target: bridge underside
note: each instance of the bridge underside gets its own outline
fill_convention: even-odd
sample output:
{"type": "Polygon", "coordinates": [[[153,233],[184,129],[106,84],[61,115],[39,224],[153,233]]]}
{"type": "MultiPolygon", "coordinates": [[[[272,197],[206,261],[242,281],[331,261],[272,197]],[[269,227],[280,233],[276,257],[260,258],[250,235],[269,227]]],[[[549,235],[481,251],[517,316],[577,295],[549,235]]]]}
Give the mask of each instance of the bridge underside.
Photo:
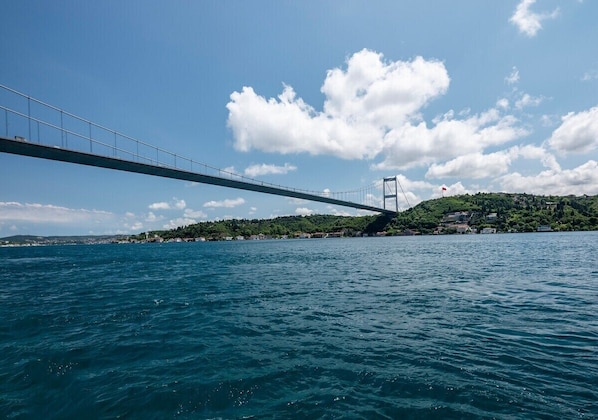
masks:
{"type": "Polygon", "coordinates": [[[49,146],[17,140],[0,137],[0,152],[72,163],[156,176],[189,181],[226,187],[295,198],[326,203],[391,215],[396,215],[395,211],[389,210],[352,202],[322,196],[314,195],[290,189],[278,188],[268,185],[263,185],[232,179],[223,178],[169,167],[153,165],[88,153],[60,148],[55,146],[49,146]]]}

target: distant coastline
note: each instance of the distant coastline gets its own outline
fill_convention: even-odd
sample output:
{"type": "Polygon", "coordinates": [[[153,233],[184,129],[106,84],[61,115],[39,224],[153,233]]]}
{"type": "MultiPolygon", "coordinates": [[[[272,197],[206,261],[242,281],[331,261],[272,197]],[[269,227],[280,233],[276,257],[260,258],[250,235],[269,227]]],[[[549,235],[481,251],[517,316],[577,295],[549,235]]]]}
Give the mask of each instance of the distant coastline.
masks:
{"type": "Polygon", "coordinates": [[[22,235],[0,238],[0,246],[82,245],[87,244],[210,241],[325,238],[338,237],[466,234],[484,234],[530,232],[585,231],[598,230],[598,196],[542,196],[526,194],[491,193],[479,193],[474,195],[460,195],[425,201],[392,217],[382,215],[360,216],[313,215],[309,216],[285,216],[272,219],[237,219],[200,223],[169,230],[145,232],[133,235],[38,236],[22,235]]]}

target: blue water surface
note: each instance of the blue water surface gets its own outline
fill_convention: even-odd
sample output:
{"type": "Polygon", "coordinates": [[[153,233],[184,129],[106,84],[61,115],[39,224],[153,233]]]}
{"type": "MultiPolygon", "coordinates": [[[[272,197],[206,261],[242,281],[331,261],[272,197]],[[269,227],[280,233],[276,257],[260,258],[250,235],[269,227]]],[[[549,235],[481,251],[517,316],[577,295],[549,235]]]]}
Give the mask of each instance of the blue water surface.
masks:
{"type": "Polygon", "coordinates": [[[567,233],[258,241],[0,248],[0,417],[8,418],[383,418],[598,418],[598,233],[567,233]]]}

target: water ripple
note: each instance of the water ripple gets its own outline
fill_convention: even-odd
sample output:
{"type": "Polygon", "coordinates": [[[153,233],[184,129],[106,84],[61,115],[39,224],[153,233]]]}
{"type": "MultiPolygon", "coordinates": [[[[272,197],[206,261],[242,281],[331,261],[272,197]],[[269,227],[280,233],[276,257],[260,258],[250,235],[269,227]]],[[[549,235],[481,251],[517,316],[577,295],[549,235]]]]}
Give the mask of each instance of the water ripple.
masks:
{"type": "Polygon", "coordinates": [[[89,246],[0,249],[0,417],[36,418],[52,413],[56,417],[96,417],[187,418],[598,418],[598,278],[595,260],[598,249],[596,233],[581,234],[472,236],[335,240],[89,246]]]}

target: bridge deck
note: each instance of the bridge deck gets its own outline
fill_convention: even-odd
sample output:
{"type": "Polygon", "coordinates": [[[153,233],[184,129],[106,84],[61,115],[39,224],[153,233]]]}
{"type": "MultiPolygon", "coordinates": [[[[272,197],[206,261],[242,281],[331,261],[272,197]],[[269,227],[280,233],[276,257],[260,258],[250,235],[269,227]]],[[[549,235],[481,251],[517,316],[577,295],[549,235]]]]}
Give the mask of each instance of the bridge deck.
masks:
{"type": "Polygon", "coordinates": [[[66,149],[55,146],[50,146],[23,141],[0,137],[0,152],[72,163],[156,176],[189,181],[251,191],[314,201],[371,211],[394,216],[395,211],[347,201],[296,191],[292,189],[278,188],[272,186],[225,178],[198,173],[165,166],[154,165],[78,151],[66,149]]]}

